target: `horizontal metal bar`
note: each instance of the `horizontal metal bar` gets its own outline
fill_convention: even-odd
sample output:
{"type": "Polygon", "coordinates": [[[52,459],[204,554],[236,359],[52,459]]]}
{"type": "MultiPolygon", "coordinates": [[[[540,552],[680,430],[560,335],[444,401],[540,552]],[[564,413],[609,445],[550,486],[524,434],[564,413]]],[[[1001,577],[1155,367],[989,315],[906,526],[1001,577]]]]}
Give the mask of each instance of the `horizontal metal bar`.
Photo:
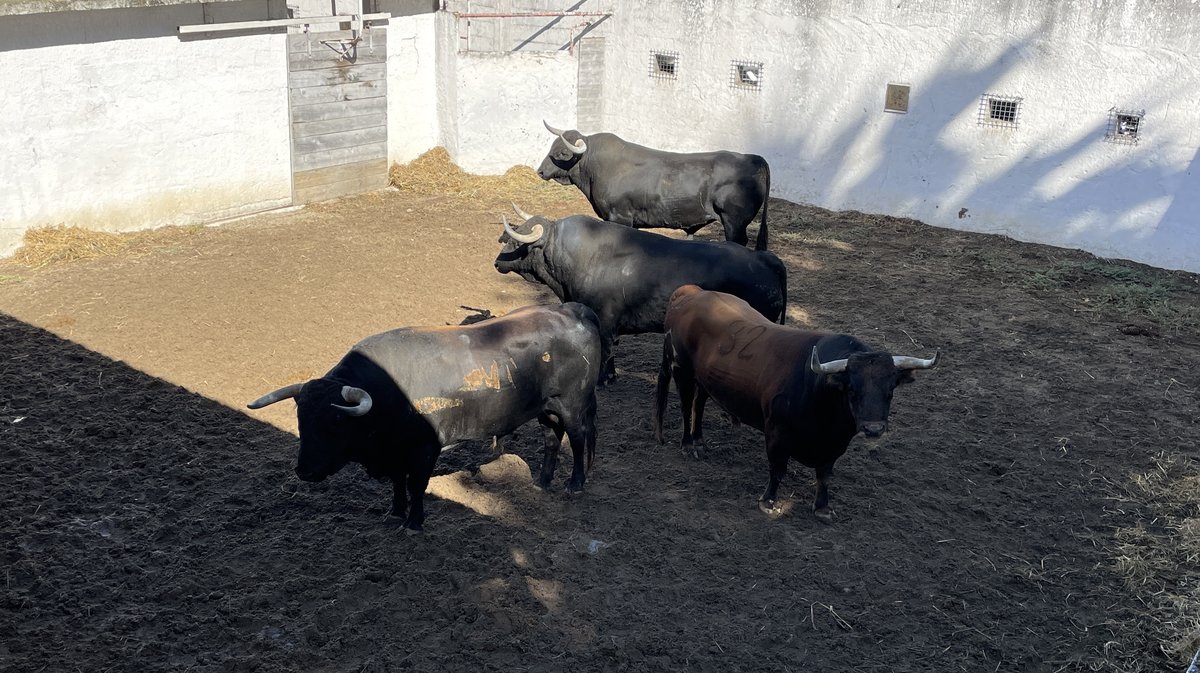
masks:
{"type": "Polygon", "coordinates": [[[391,18],[390,12],[367,14],[359,16],[347,15],[266,20],[190,25],[182,25],[178,27],[179,34],[184,34],[231,31],[251,29],[339,23],[350,23],[357,20],[366,21],[386,20],[391,18]]]}
{"type": "Polygon", "coordinates": [[[564,17],[611,16],[612,12],[527,12],[505,13],[494,12],[476,13],[461,13],[455,12],[453,15],[457,18],[464,18],[468,19],[477,18],[512,18],[535,17],[564,17]]]}

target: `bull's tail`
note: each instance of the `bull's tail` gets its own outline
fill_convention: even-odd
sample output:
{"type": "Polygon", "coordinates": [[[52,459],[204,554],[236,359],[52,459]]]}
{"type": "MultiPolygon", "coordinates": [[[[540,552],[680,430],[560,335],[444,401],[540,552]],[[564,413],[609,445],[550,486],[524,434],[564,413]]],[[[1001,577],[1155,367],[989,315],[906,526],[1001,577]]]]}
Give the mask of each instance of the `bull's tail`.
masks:
{"type": "Polygon", "coordinates": [[[653,422],[655,437],[659,444],[663,444],[663,420],[670,388],[671,374],[673,363],[673,350],[671,334],[668,330],[664,338],[663,355],[657,380],[655,406],[653,417],[653,422]]]}
{"type": "Polygon", "coordinates": [[[767,215],[770,190],[770,169],[768,164],[764,160],[763,164],[758,173],[757,177],[759,181],[763,196],[760,225],[757,234],[755,250],[767,250],[768,238],[767,215]]]}
{"type": "Polygon", "coordinates": [[[781,296],[781,308],[777,322],[781,325],[785,324],[786,315],[788,303],[787,272],[786,265],[775,254],[765,250],[762,256],[767,258],[768,264],[775,273],[777,278],[779,291],[781,296]]]}

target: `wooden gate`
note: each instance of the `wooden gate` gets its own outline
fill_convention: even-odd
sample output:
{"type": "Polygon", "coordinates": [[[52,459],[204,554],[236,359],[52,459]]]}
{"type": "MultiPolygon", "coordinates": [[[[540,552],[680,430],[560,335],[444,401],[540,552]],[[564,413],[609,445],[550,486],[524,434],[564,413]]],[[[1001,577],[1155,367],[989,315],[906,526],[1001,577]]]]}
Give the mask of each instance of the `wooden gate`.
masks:
{"type": "Polygon", "coordinates": [[[347,59],[334,50],[352,37],[349,31],[288,35],[289,73],[288,77],[292,144],[293,204],[302,204],[385,187],[388,183],[386,84],[386,33],[383,27],[374,27],[367,31],[347,59]]]}

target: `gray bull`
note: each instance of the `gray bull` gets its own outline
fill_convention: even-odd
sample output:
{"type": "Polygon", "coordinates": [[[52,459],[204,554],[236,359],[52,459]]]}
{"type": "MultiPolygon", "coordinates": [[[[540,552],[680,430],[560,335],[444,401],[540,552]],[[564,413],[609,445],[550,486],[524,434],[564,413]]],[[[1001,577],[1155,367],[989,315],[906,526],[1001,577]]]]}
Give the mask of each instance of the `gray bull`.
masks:
{"type": "Polygon", "coordinates": [[[718,221],[722,223],[726,240],[745,245],[749,239],[745,230],[758,212],[762,213],[755,246],[758,251],[767,249],[767,202],[770,190],[770,171],[766,160],[758,155],[721,151],[697,153],[671,153],[634,144],[609,133],[583,135],[576,130],[562,131],[545,124],[557,137],[538,170],[540,178],[574,185],[581,190],[601,219],[637,228],[659,227],[683,229],[690,235],[709,223],[718,221]]]}
{"type": "Polygon", "coordinates": [[[576,302],[555,306],[532,306],[516,310],[504,316],[461,327],[404,328],[378,334],[357,343],[326,376],[281,388],[247,405],[254,410],[289,398],[296,398],[301,445],[295,471],[302,481],[320,481],[350,462],[360,463],[373,478],[390,479],[394,487],[392,512],[411,530],[421,530],[424,519],[423,496],[441,449],[461,441],[506,435],[535,417],[544,428],[544,457],[537,485],[547,488],[553,476],[563,434],[569,438],[575,463],[566,489],[573,492],[582,490],[595,448],[596,383],[601,362],[598,321],[592,310],[576,302]]]}
{"type": "Polygon", "coordinates": [[[691,283],[740,296],[770,320],[784,321],[787,298],[786,267],[772,251],[755,251],[727,242],[685,241],[579,215],[554,221],[516,211],[528,220],[517,230],[506,224],[500,242],[504,245],[494,264],[501,273],[517,273],[527,280],[548,286],[561,301],[578,301],[592,308],[599,318],[605,364],[601,371],[602,384],[616,377],[611,350],[619,335],[662,332],[667,302],[676,288],[691,283]]]}

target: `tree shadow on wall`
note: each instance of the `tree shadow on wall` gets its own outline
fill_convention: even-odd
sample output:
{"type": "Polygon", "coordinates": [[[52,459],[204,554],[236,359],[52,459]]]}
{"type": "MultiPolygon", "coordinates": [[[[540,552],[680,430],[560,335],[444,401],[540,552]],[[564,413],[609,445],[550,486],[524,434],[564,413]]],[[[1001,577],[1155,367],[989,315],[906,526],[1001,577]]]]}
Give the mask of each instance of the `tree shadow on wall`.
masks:
{"type": "MultiPolygon", "coordinates": [[[[980,134],[995,134],[991,140],[966,147],[954,147],[947,132],[965,124],[975,126],[982,93],[1003,93],[1005,75],[1037,54],[1037,43],[1051,30],[1054,18],[1048,18],[1026,36],[1015,41],[980,68],[963,68],[973,58],[971,41],[949,54],[935,74],[913,89],[909,113],[896,116],[882,111],[882,90],[862,86],[843,109],[861,112],[838,120],[836,133],[827,141],[828,126],[818,126],[810,133],[790,132],[784,138],[760,136],[751,140],[753,148],[774,163],[785,164],[800,156],[805,164],[796,172],[822,174],[818,187],[807,197],[840,210],[889,200],[896,204],[888,214],[919,217],[931,208],[951,211],[942,217],[972,218],[962,228],[1071,247],[1087,244],[1091,251],[1110,256],[1136,255],[1139,250],[1169,249],[1180,240],[1182,215],[1200,201],[1200,178],[1193,166],[1180,170],[1151,163],[1156,157],[1139,152],[1149,146],[1105,143],[1109,110],[1088,109],[1064,111],[1052,88],[1041,88],[1026,96],[1018,129],[976,128],[980,134]],[[1046,111],[1093,120],[1072,128],[1052,129],[1039,125],[1038,114],[1046,111]],[[1064,214],[1052,226],[1026,221],[1019,214],[1041,209],[1064,214]],[[1134,201],[1118,204],[1112,198],[1113,185],[1120,182],[1125,193],[1141,195],[1134,201]],[[1024,136],[1019,155],[1008,154],[1006,134],[1024,136]],[[991,166],[980,163],[979,152],[998,152],[991,166]],[[1146,226],[1146,211],[1159,211],[1158,226],[1146,226]],[[1045,143],[1029,142],[1030,135],[1046,138],[1054,149],[1044,152],[1045,143]]],[[[1149,81],[1132,98],[1143,101],[1148,110],[1166,110],[1179,89],[1175,83],[1149,81]]],[[[1167,155],[1171,144],[1187,140],[1158,137],[1152,139],[1167,155]]]]}

